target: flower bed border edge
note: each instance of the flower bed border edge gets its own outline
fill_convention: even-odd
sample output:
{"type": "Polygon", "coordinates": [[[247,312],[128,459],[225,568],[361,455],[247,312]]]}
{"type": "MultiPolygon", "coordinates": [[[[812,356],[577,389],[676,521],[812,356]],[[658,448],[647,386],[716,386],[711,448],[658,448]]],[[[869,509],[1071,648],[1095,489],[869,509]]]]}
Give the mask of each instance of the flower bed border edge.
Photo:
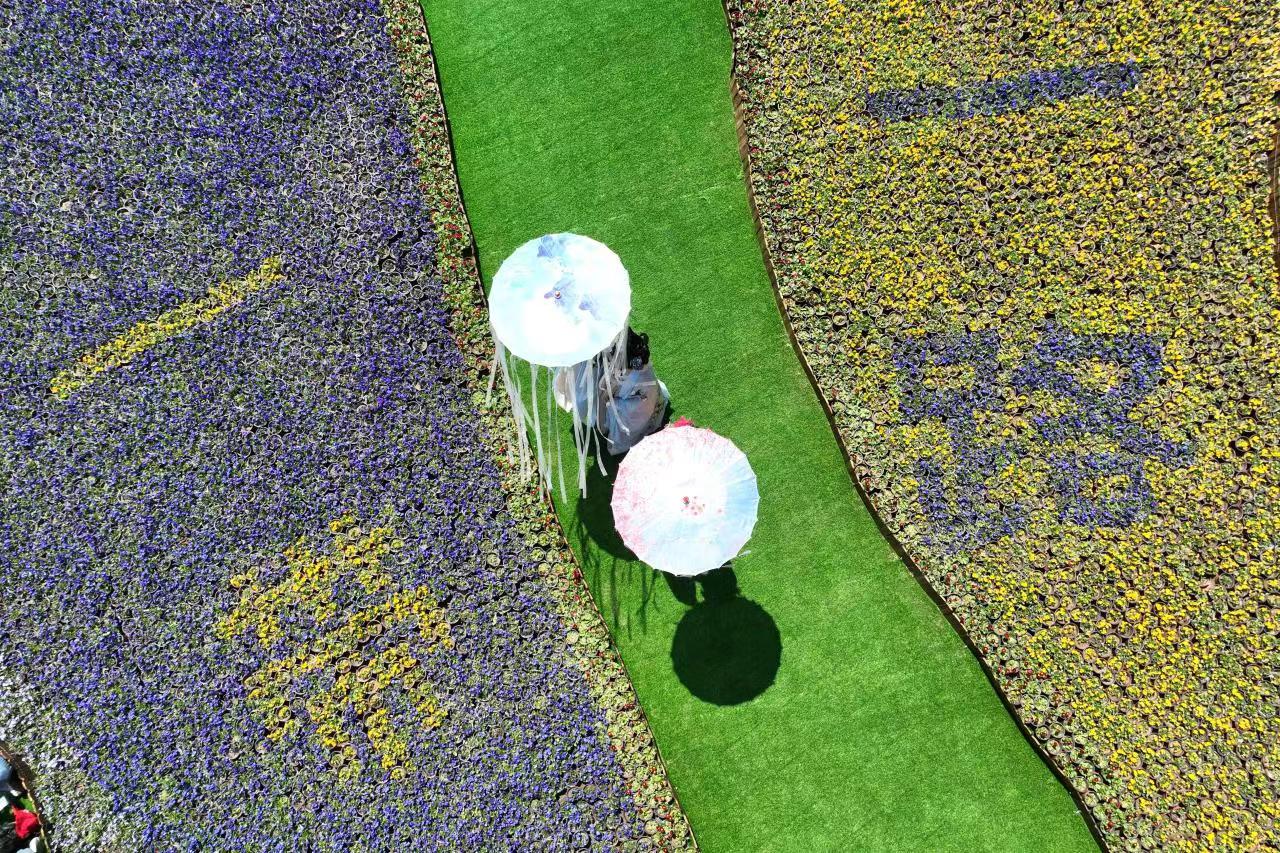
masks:
{"type": "Polygon", "coordinates": [[[540,569],[565,628],[565,642],[583,674],[595,704],[604,711],[607,722],[604,734],[616,755],[642,820],[652,810],[658,831],[649,833],[658,849],[697,851],[698,845],[628,671],[597,604],[585,587],[585,581],[554,508],[536,485],[523,479],[511,454],[512,428],[505,398],[500,393],[485,401],[493,353],[478,253],[456,169],[456,152],[424,9],[418,0],[382,0],[411,122],[410,137],[420,181],[438,237],[437,265],[450,314],[450,328],[466,363],[468,389],[472,391],[494,457],[502,474],[502,488],[521,535],[533,549],[547,552],[540,569]]]}

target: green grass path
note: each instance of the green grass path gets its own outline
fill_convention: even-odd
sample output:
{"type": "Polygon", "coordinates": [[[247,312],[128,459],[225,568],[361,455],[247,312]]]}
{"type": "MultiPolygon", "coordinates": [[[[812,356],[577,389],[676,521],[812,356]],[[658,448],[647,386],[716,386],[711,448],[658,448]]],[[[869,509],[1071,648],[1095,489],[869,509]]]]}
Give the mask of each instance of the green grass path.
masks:
{"type": "Polygon", "coordinates": [[[699,587],[696,607],[689,588],[673,585],[626,557],[608,532],[608,487],[597,479],[592,500],[557,507],[595,595],[615,634],[684,806],[705,850],[1059,851],[1096,849],[1071,799],[1024,741],[964,645],[892,552],[856,495],[817,399],[785,335],[755,238],[737,151],[728,86],[730,43],[718,0],[426,0],[466,200],[487,277],[519,243],[545,232],[572,231],[600,238],[618,252],[633,276],[635,328],[650,332],[658,373],[670,386],[676,411],[731,437],[749,456],[760,480],[761,514],[748,554],[733,565],[742,598],[726,601],[734,581],[722,574],[699,587]],[[718,704],[758,692],[770,679],[779,639],[781,664],[771,685],[749,702],[718,704]]]}

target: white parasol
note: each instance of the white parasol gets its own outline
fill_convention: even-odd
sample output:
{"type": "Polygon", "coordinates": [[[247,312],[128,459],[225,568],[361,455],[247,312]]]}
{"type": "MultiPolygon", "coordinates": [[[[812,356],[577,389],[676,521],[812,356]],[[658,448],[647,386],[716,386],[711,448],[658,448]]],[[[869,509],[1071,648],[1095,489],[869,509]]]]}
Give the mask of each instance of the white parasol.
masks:
{"type": "Polygon", "coordinates": [[[602,243],[580,235],[563,233],[543,236],[523,244],[505,260],[497,272],[489,298],[491,328],[495,339],[494,379],[499,368],[512,406],[521,463],[526,476],[532,471],[531,458],[534,454],[546,488],[554,484],[550,455],[554,440],[562,497],[565,493],[557,422],[559,408],[572,416],[580,493],[586,493],[585,459],[594,440],[599,458],[599,441],[594,429],[597,413],[593,377],[604,375],[608,383],[625,358],[631,292],[628,274],[617,255],[602,243]],[[530,364],[531,406],[526,406],[516,358],[530,364]],[[526,432],[531,424],[536,444],[531,450],[526,432]],[[550,370],[540,383],[542,368],[550,370]]]}
{"type": "Polygon", "coordinates": [[[642,560],[662,572],[691,577],[714,569],[739,555],[751,535],[757,518],[759,495],[756,477],[744,453],[730,440],[708,429],[696,428],[683,419],[639,442],[622,462],[616,480],[612,502],[615,526],[624,543],[642,560]]]}

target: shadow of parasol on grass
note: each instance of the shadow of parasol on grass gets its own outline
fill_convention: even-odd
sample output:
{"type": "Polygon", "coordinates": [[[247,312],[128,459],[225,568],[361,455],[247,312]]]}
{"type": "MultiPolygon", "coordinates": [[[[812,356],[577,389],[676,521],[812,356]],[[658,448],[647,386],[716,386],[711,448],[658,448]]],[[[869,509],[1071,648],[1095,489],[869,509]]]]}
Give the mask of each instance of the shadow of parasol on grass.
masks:
{"type": "Polygon", "coordinates": [[[741,596],[731,563],[697,578],[666,578],[677,598],[688,603],[693,586],[701,586],[703,601],[694,604],[679,623],[673,641],[671,655],[675,673],[691,694],[704,701],[723,706],[740,704],[760,696],[773,684],[781,662],[781,638],[775,621],[761,605],[741,596]]]}

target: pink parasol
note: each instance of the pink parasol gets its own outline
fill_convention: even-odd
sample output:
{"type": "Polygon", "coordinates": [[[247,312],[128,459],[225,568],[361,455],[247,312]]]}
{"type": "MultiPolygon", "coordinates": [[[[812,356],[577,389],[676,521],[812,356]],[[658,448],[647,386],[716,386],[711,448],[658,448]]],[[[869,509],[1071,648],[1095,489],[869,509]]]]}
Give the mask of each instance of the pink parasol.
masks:
{"type": "Polygon", "coordinates": [[[620,466],[612,500],[615,526],[624,543],[642,560],[660,571],[689,577],[715,569],[739,554],[750,537],[756,521],[759,499],[756,477],[744,453],[731,440],[682,419],[659,432],[645,438],[631,450],[620,466]]]}

